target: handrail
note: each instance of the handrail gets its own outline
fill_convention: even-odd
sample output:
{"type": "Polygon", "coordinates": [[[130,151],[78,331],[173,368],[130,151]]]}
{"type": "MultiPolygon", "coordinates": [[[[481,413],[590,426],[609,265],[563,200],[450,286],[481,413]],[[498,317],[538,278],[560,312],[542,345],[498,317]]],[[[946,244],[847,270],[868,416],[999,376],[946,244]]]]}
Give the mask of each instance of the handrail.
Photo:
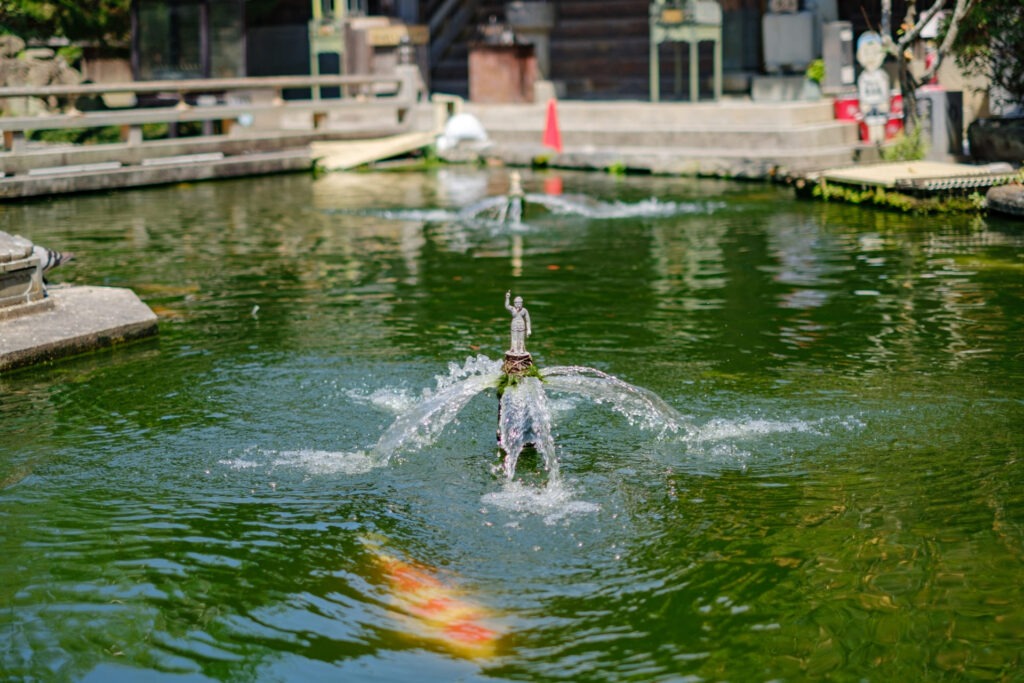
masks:
{"type": "Polygon", "coordinates": [[[23,97],[42,97],[134,92],[139,93],[152,93],[169,92],[186,93],[239,90],[306,88],[318,86],[327,87],[401,84],[403,79],[399,76],[349,75],[323,75],[319,76],[283,76],[216,79],[196,79],[62,85],[0,87],[0,98],[23,97]]]}
{"type": "Polygon", "coordinates": [[[23,116],[0,116],[0,130],[3,134],[0,151],[24,152],[28,132],[37,130],[121,126],[121,141],[137,143],[143,142],[141,126],[148,123],[219,122],[226,134],[239,122],[244,126],[252,125],[256,117],[263,117],[256,125],[263,128],[281,126],[282,117],[291,117],[294,125],[294,115],[307,116],[312,129],[321,129],[328,123],[332,112],[361,110],[368,112],[385,108],[378,117],[380,124],[407,128],[412,124],[408,116],[424,89],[417,66],[399,64],[394,75],[350,75],[294,76],[87,84],[0,88],[0,98],[67,96],[72,102],[65,112],[23,116]],[[179,93],[177,106],[157,107],[128,107],[82,112],[74,108],[74,99],[84,95],[125,92],[144,93],[179,93]],[[311,88],[315,86],[350,88],[359,88],[357,96],[284,101],[280,92],[287,88],[311,88]],[[187,93],[225,93],[257,90],[277,90],[273,97],[258,98],[254,103],[222,95],[205,104],[200,100],[195,107],[184,100],[187,93]]]}

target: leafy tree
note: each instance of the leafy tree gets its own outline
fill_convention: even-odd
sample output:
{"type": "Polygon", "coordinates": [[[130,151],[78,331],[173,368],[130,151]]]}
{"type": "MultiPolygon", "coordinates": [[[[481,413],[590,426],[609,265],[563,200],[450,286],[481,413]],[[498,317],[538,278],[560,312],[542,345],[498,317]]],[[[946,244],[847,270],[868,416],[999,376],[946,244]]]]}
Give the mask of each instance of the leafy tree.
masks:
{"type": "Polygon", "coordinates": [[[1005,96],[1005,104],[1024,104],[1024,2],[1020,0],[935,0],[918,15],[917,0],[908,0],[906,17],[901,28],[899,39],[890,47],[897,60],[907,112],[912,119],[916,118],[915,90],[934,76],[944,59],[951,54],[967,74],[984,76],[1005,96]],[[907,67],[909,47],[918,39],[923,28],[938,12],[946,10],[946,15],[941,30],[934,62],[916,79],[907,67]]]}
{"type": "Polygon", "coordinates": [[[125,45],[130,37],[130,0],[0,0],[0,33],[11,33],[19,36],[27,41],[48,39],[53,37],[64,38],[73,41],[96,42],[125,45]]]}
{"type": "Polygon", "coordinates": [[[923,29],[936,15],[950,4],[947,0],[936,0],[918,16],[916,0],[908,0],[906,17],[901,27],[899,38],[891,48],[896,57],[905,105],[905,111],[913,128],[917,122],[916,90],[934,76],[943,60],[951,51],[957,39],[960,26],[966,16],[982,3],[981,0],[954,0],[952,10],[946,18],[943,34],[936,50],[935,59],[920,77],[915,77],[908,67],[908,54],[913,43],[918,40],[923,29]]]}
{"type": "Polygon", "coordinates": [[[1015,104],[1024,106],[1024,3],[1020,0],[985,0],[977,3],[963,18],[959,27],[959,35],[952,46],[952,51],[959,66],[969,74],[986,76],[1006,95],[1003,104],[1015,104]]]}

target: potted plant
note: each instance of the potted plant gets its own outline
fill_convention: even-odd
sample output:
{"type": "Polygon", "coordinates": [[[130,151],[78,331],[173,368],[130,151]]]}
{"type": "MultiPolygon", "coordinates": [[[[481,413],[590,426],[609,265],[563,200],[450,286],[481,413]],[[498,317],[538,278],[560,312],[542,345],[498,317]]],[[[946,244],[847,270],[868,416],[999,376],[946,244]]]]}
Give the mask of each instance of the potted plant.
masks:
{"type": "Polygon", "coordinates": [[[822,94],[821,85],[824,79],[825,73],[824,63],[822,59],[816,59],[810,63],[805,71],[805,79],[801,95],[801,99],[808,100],[816,100],[821,98],[822,94]]]}

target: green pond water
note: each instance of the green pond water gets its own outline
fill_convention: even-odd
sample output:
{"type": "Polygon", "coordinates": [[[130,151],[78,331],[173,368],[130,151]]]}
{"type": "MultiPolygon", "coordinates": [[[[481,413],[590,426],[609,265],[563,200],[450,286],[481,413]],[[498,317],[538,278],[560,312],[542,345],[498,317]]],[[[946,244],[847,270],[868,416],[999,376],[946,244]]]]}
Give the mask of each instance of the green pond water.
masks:
{"type": "MultiPolygon", "coordinates": [[[[705,180],[561,174],[562,200],[527,204],[522,224],[495,222],[479,203],[506,191],[508,171],[448,168],[432,173],[290,175],[0,206],[0,229],[79,256],[51,274],[52,282],[130,287],[160,315],[159,338],[0,377],[0,681],[847,681],[1024,680],[1024,226],[978,217],[918,217],[795,200],[784,187],[705,180]],[[560,479],[553,487],[541,460],[526,453],[509,481],[495,443],[497,392],[481,390],[430,443],[374,460],[367,455],[394,421],[507,349],[510,319],[502,300],[508,289],[524,298],[534,327],[527,345],[539,367],[586,365],[656,394],[685,418],[677,433],[633,423],[610,406],[567,393],[549,398],[560,479]],[[474,657],[453,647],[394,581],[394,566],[416,568],[436,593],[477,607],[496,639],[492,650],[474,657]]],[[[556,176],[524,172],[525,190],[540,197],[556,176]]]]}

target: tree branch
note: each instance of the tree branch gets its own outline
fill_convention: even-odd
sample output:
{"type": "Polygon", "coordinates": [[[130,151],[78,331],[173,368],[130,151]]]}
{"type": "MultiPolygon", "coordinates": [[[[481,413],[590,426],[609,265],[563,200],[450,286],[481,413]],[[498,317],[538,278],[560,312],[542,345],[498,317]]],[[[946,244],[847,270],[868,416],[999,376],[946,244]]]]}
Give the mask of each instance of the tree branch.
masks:
{"type": "Polygon", "coordinates": [[[949,53],[958,35],[960,22],[978,0],[956,0],[952,18],[948,26],[946,34],[937,50],[935,59],[922,75],[920,81],[927,82],[934,76],[941,64],[945,55],[949,53]]]}
{"type": "Polygon", "coordinates": [[[928,23],[946,4],[946,0],[935,0],[932,6],[922,14],[912,27],[900,37],[896,44],[897,51],[903,51],[915,40],[916,40],[923,29],[928,23]]]}

